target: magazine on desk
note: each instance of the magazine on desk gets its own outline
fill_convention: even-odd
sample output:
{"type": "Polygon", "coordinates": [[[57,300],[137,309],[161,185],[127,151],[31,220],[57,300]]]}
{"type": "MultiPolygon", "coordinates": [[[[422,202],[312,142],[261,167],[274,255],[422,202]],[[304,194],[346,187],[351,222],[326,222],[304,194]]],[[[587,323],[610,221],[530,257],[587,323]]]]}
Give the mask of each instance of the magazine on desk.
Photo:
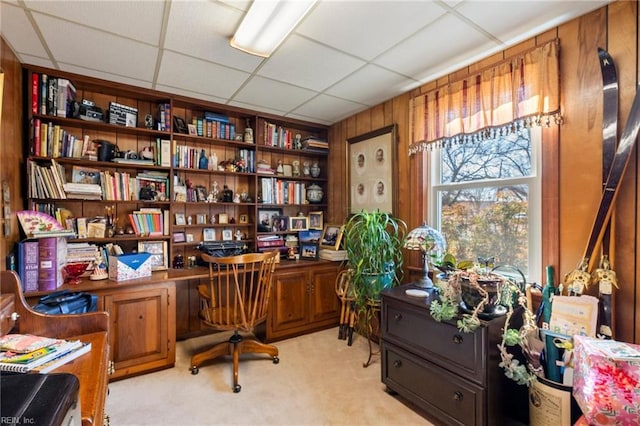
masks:
{"type": "MultiPolygon", "coordinates": [[[[19,373],[27,373],[38,369],[38,372],[44,373],[56,368],[74,359],[90,350],[90,344],[85,344],[78,340],[50,339],[54,342],[43,346],[29,352],[18,352],[7,350],[0,352],[0,371],[19,373]]],[[[42,343],[44,340],[50,338],[43,338],[42,343]]]]}

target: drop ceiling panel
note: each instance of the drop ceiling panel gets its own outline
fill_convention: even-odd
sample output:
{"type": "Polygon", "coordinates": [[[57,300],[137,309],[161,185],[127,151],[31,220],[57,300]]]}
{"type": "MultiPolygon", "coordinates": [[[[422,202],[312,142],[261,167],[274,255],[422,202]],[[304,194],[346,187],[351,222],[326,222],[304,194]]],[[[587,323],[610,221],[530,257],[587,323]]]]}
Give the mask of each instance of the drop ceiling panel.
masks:
{"type": "Polygon", "coordinates": [[[333,86],[326,90],[326,93],[344,99],[349,99],[369,106],[373,106],[379,103],[379,98],[392,98],[395,94],[406,92],[416,85],[416,81],[403,76],[375,65],[367,65],[333,86]],[[372,86],[376,88],[375,91],[371,91],[372,86]]]}
{"type": "Polygon", "coordinates": [[[368,107],[361,104],[346,100],[327,95],[321,94],[295,110],[295,114],[299,114],[308,120],[314,117],[318,117],[324,121],[330,123],[338,121],[340,117],[347,117],[368,107]]]}
{"type": "Polygon", "coordinates": [[[243,12],[225,5],[211,2],[172,2],[171,13],[168,22],[164,47],[171,50],[233,68],[249,72],[253,72],[258,65],[262,62],[262,58],[246,54],[229,46],[229,41],[242,18],[243,12]],[[194,28],[202,29],[199,31],[189,31],[194,28]]]}
{"type": "Polygon", "coordinates": [[[364,61],[358,59],[304,38],[293,34],[260,69],[257,74],[291,84],[319,91],[323,90],[364,65],[364,61]]]}
{"type": "Polygon", "coordinates": [[[296,30],[296,32],[363,59],[370,60],[417,31],[446,12],[437,2],[423,1],[376,1],[364,8],[361,3],[354,1],[331,1],[318,3],[311,16],[304,20],[296,30]]]}
{"type": "Polygon", "coordinates": [[[194,92],[226,98],[230,97],[240,86],[249,75],[249,74],[204,61],[199,59],[186,56],[169,51],[165,51],[163,55],[158,77],[158,84],[178,88],[182,88],[194,92]]]}
{"type": "Polygon", "coordinates": [[[234,98],[235,101],[241,102],[252,105],[261,106],[287,112],[310,99],[318,93],[309,90],[293,86],[280,82],[257,76],[251,79],[238,93],[234,98]]]}
{"type": "MultiPolygon", "coordinates": [[[[159,1],[39,1],[25,0],[25,4],[34,11],[40,12],[72,22],[80,23],[89,27],[157,46],[160,38],[164,3],[159,1]]],[[[86,42],[81,39],[74,39],[78,43],[86,42]]],[[[65,28],[63,23],[58,29],[65,28]]]]}
{"type": "Polygon", "coordinates": [[[30,57],[46,58],[48,55],[39,38],[33,33],[32,26],[28,19],[26,14],[23,9],[3,4],[0,16],[0,31],[7,42],[18,52],[29,52],[30,57]]]}
{"type": "Polygon", "coordinates": [[[34,12],[33,16],[41,31],[53,56],[64,70],[64,64],[86,65],[89,69],[132,77],[146,81],[151,81],[156,60],[157,50],[147,45],[117,36],[60,20],[49,16],[34,12]],[[70,45],[68,40],[75,41],[70,45]],[[82,39],[82,43],[75,42],[82,39]],[[64,31],[59,30],[64,27],[64,31]]]}
{"type": "Polygon", "coordinates": [[[438,69],[462,58],[472,56],[477,51],[494,49],[499,46],[495,41],[489,40],[486,36],[452,14],[448,13],[433,23],[384,54],[375,59],[374,63],[412,78],[419,81],[425,74],[425,70],[438,69]]]}

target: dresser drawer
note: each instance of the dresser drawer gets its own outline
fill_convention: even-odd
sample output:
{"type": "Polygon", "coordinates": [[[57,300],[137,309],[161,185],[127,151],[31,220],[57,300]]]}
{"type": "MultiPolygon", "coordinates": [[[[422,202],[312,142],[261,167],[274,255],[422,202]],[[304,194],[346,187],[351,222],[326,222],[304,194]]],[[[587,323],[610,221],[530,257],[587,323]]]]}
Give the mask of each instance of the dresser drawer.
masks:
{"type": "Polygon", "coordinates": [[[429,415],[437,418],[447,424],[454,425],[480,425],[484,424],[485,393],[483,388],[467,381],[450,372],[425,361],[385,341],[382,347],[382,381],[390,389],[417,405],[429,415]]]}
{"type": "Polygon", "coordinates": [[[486,385],[485,362],[487,331],[485,327],[481,327],[475,333],[465,333],[458,331],[454,324],[436,322],[429,313],[428,306],[420,307],[397,303],[390,299],[384,306],[382,322],[384,326],[383,335],[385,339],[411,352],[419,354],[426,359],[442,367],[473,381],[482,386],[486,385]]]}

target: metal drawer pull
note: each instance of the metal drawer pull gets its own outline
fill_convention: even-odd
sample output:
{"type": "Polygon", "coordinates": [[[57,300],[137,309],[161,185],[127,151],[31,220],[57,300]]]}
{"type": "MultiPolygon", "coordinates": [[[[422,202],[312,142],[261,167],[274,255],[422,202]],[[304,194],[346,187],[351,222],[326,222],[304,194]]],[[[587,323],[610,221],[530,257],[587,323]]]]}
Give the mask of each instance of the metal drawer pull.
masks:
{"type": "Polygon", "coordinates": [[[463,337],[461,335],[457,334],[455,334],[452,339],[455,344],[461,344],[463,341],[463,337]]]}
{"type": "Polygon", "coordinates": [[[395,368],[396,367],[397,368],[402,366],[402,364],[401,360],[395,360],[393,364],[395,368]]]}
{"type": "Polygon", "coordinates": [[[461,392],[457,391],[455,393],[454,391],[453,399],[457,401],[462,401],[463,397],[463,394],[461,392]]]}
{"type": "Polygon", "coordinates": [[[397,321],[399,321],[403,318],[401,313],[397,313],[394,315],[394,319],[397,321]]]}

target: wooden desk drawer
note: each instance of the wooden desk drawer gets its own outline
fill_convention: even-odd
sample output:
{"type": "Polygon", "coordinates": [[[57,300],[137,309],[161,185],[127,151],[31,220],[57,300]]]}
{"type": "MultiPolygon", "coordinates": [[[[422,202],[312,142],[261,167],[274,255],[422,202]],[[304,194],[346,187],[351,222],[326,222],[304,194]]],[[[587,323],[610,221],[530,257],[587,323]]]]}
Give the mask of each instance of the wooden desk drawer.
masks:
{"type": "Polygon", "coordinates": [[[392,390],[421,407],[428,414],[438,418],[447,424],[456,425],[482,425],[484,421],[485,394],[484,389],[457,376],[384,341],[382,356],[383,382],[392,390]]]}
{"type": "Polygon", "coordinates": [[[459,332],[454,324],[436,322],[431,316],[427,307],[423,308],[397,304],[390,300],[383,311],[385,328],[384,338],[412,352],[419,354],[428,360],[440,366],[456,373],[481,385],[486,385],[486,375],[483,367],[486,351],[486,328],[482,327],[472,334],[459,332]]]}

